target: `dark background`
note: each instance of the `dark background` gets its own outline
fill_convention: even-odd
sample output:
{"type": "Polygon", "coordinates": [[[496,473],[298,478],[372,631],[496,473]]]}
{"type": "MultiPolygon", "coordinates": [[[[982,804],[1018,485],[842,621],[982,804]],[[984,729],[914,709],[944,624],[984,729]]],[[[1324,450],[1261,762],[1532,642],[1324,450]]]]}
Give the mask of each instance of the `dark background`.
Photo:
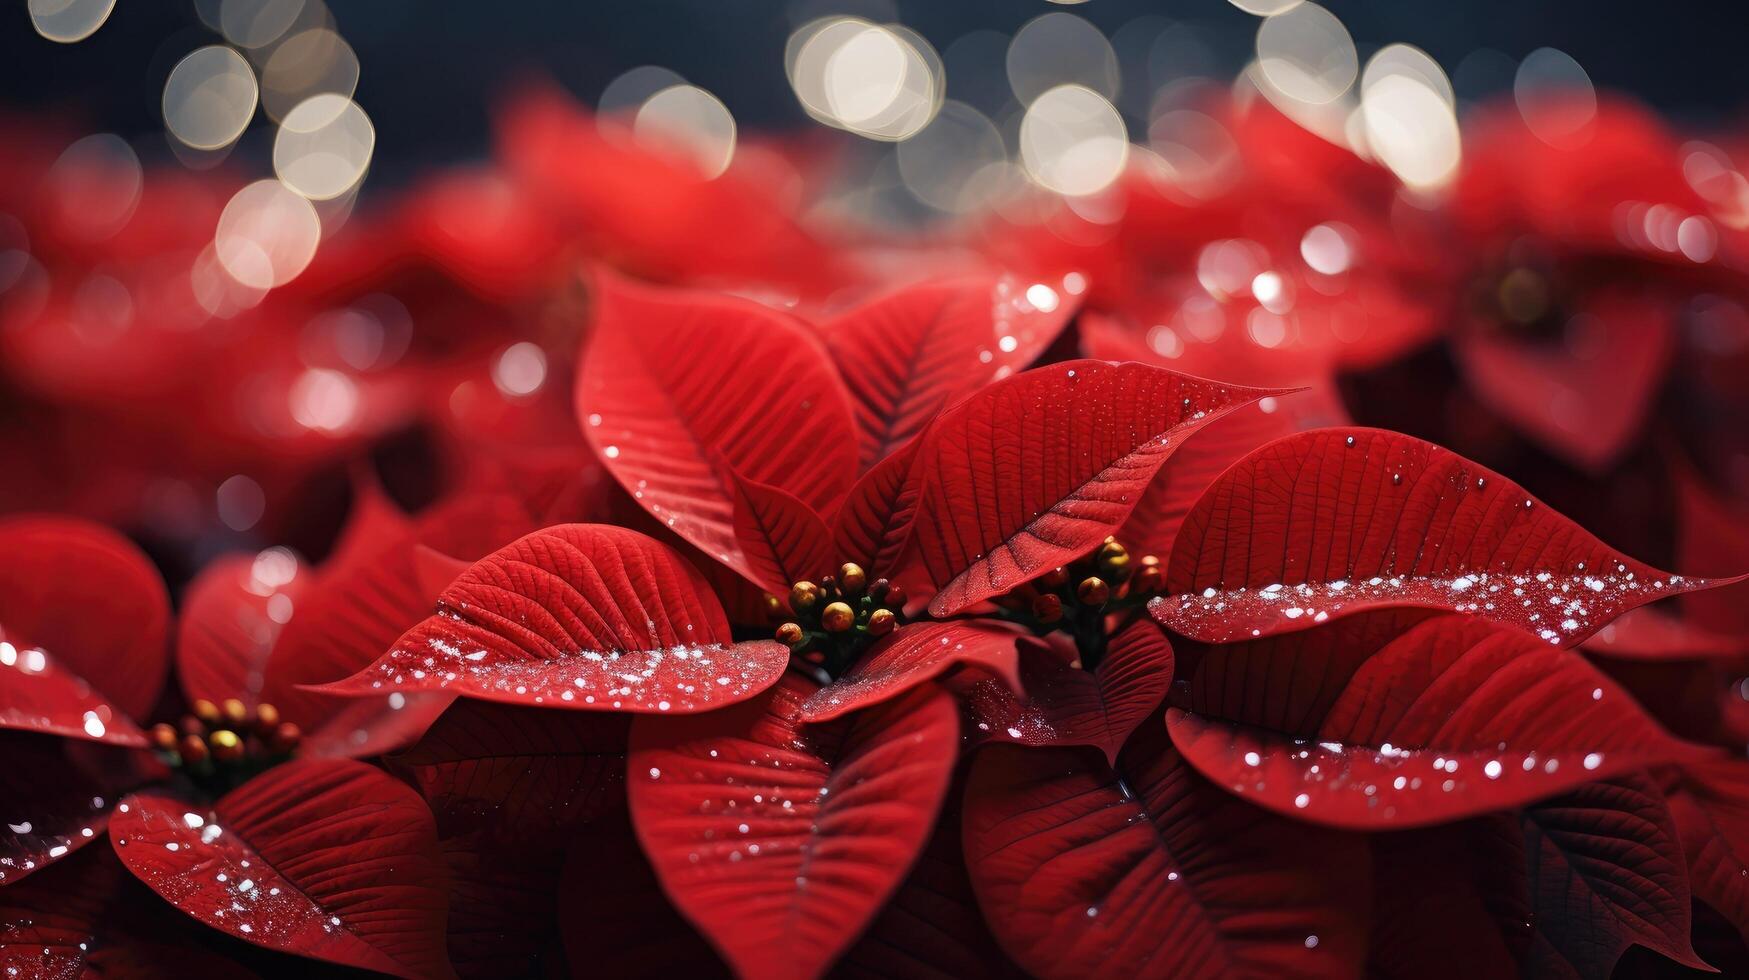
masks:
{"type": "MultiPolygon", "coordinates": [[[[1220,0],[1096,0],[1068,7],[1037,0],[497,0],[330,0],[329,7],[363,67],[356,97],[378,126],[374,181],[399,181],[429,166],[480,157],[487,150],[493,101],[519,79],[551,77],[591,104],[606,82],[630,67],[654,63],[673,69],[722,98],[744,128],[789,127],[805,123],[783,76],[783,47],[792,27],[821,14],[843,12],[899,21],[917,30],[941,52],[964,33],[984,27],[1010,33],[1038,14],[1061,9],[1086,18],[1109,36],[1144,14],[1190,24],[1209,45],[1211,66],[1229,78],[1249,55],[1257,19],[1220,0]]],[[[1704,128],[1732,124],[1749,99],[1749,5],[1740,0],[1328,0],[1325,5],[1344,20],[1364,57],[1387,42],[1402,41],[1423,47],[1455,76],[1461,96],[1468,80],[1459,69],[1466,55],[1488,47],[1516,59],[1543,45],[1561,48],[1581,62],[1599,88],[1634,94],[1680,121],[1704,128]]],[[[119,0],[109,21],[90,39],[71,45],[52,44],[32,31],[23,0],[13,0],[0,15],[0,105],[55,117],[83,131],[109,130],[145,144],[160,137],[159,101],[167,72],[187,51],[222,39],[201,24],[191,0],[119,0]]],[[[245,136],[244,153],[261,151],[271,129],[257,124],[245,136]]],[[[949,96],[973,81],[949,72],[949,96]]]]}

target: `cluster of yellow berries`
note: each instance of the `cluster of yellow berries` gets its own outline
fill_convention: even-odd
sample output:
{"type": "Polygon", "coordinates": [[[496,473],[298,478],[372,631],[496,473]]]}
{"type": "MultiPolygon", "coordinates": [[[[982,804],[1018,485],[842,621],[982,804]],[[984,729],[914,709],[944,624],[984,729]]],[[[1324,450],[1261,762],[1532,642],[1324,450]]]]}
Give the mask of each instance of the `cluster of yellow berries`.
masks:
{"type": "Polygon", "coordinates": [[[782,604],[774,597],[769,597],[769,605],[775,617],[783,619],[774,636],[797,654],[806,654],[825,644],[861,636],[878,638],[889,633],[898,625],[906,599],[903,589],[885,579],[869,580],[864,570],[854,562],[841,565],[837,574],[824,576],[818,582],[802,581],[795,583],[789,593],[787,619],[782,604]]]}
{"type": "Polygon", "coordinates": [[[236,763],[251,758],[282,757],[290,754],[301,740],[302,733],[295,724],[282,720],[274,705],[264,703],[251,708],[239,699],[227,699],[218,704],[198,698],[177,726],[159,722],[149,732],[152,745],[174,765],[197,768],[236,763]]]}
{"type": "Polygon", "coordinates": [[[1090,556],[1067,567],[1057,567],[1002,597],[998,602],[1009,609],[1028,613],[1041,626],[1054,626],[1073,614],[1075,606],[1096,610],[1130,599],[1144,599],[1158,592],[1163,583],[1163,572],[1158,557],[1149,554],[1133,560],[1126,548],[1113,537],[1108,537],[1090,556]]]}

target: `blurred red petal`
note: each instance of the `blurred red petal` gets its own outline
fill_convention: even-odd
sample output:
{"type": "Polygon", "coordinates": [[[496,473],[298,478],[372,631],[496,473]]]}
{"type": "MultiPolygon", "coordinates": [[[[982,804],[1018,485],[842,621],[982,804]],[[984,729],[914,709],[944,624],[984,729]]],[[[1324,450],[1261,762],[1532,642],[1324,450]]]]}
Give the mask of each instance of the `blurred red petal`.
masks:
{"type": "Polygon", "coordinates": [[[154,706],[168,671],[170,608],[165,584],[150,560],[132,542],[106,527],[75,519],[47,516],[25,516],[0,519],[0,553],[8,557],[0,565],[0,623],[14,644],[27,643],[44,648],[74,672],[91,680],[117,708],[130,716],[142,717],[154,706]]]}

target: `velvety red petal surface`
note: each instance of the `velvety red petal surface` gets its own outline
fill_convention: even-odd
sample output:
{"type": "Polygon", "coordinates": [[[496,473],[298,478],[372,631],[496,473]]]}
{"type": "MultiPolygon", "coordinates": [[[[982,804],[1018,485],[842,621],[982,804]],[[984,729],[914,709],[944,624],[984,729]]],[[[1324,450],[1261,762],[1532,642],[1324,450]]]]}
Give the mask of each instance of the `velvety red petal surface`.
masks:
{"type": "Polygon", "coordinates": [[[1338,664],[1322,651],[1263,641],[1244,651],[1217,649],[1204,657],[1189,682],[1189,701],[1198,714],[1173,709],[1167,717],[1174,743],[1206,777],[1246,799],[1286,815],[1345,828],[1374,830],[1446,822],[1523,805],[1595,781],[1696,754],[1661,730],[1623,690],[1576,653],[1553,648],[1517,631],[1462,616],[1429,618],[1373,652],[1357,647],[1358,631],[1337,626],[1345,650],[1365,657],[1322,710],[1290,718],[1282,710],[1297,675],[1331,677],[1338,664]]]}
{"type": "Polygon", "coordinates": [[[659,291],[609,280],[605,284],[576,390],[578,417],[589,442],[618,481],[651,515],[712,557],[751,577],[752,571],[734,539],[732,488],[716,463],[719,458],[747,479],[785,489],[819,511],[836,504],[855,472],[856,441],[847,394],[817,340],[783,314],[750,301],[709,294],[659,291]],[[742,364],[758,364],[758,371],[735,370],[742,364]]]}
{"type": "Polygon", "coordinates": [[[17,646],[0,638],[0,729],[36,732],[130,747],[145,747],[145,736],[129,717],[83,679],[66,669],[55,657],[38,648],[17,646]]]}
{"type": "Polygon", "coordinates": [[[929,606],[933,615],[947,616],[1022,583],[1089,550],[1124,522],[1154,475],[1190,432],[1240,405],[1277,392],[1222,385],[1139,364],[1072,361],[1028,372],[990,386],[937,418],[920,453],[925,475],[914,539],[924,568],[939,590],[929,606]]]}
{"type": "Polygon", "coordinates": [[[1365,839],[1293,824],[1235,799],[1203,781],[1167,742],[1161,724],[1145,724],[1113,768],[1091,749],[993,746],[974,758],[965,805],[965,850],[973,882],[990,928],[1028,973],[1055,977],[1156,976],[1189,977],[1266,976],[1347,977],[1359,974],[1365,955],[1370,881],[1365,839]]]}
{"type": "Polygon", "coordinates": [[[797,710],[815,685],[791,674],[765,697],[718,713],[671,720],[642,716],[634,723],[628,769],[629,799],[636,832],[669,898],[743,976],[801,978],[818,976],[852,943],[900,883],[928,837],[950,777],[957,747],[958,719],[946,695],[927,687],[830,725],[803,728],[797,710]]]}
{"type": "Polygon", "coordinates": [[[699,573],[673,550],[635,532],[604,525],[557,525],[529,535],[482,559],[442,593],[438,612],[400,638],[388,652],[358,674],[320,690],[341,694],[435,691],[516,704],[658,713],[709,710],[751,697],[772,684],[788,662],[788,649],[773,641],[733,642],[721,609],[699,573]]]}
{"type": "Polygon", "coordinates": [[[832,520],[834,545],[841,559],[859,563],[871,577],[890,577],[898,573],[912,532],[922,482],[921,473],[916,468],[922,441],[920,436],[879,461],[854,483],[832,520]]]}
{"type": "Polygon", "coordinates": [[[1020,643],[1020,683],[1017,689],[992,679],[974,683],[964,696],[974,730],[969,737],[977,741],[1004,741],[1033,746],[1091,746],[1101,749],[1111,762],[1136,728],[1156,714],[1173,681],[1174,665],[1172,646],[1158,626],[1146,621],[1134,623],[1112,638],[1101,660],[1091,672],[1067,661],[1063,652],[1031,639],[1020,643]]]}
{"type": "Polygon", "coordinates": [[[248,942],[325,961],[411,978],[453,975],[444,954],[445,874],[430,813],[414,792],[373,768],[353,761],[290,761],[248,782],[207,810],[161,793],[136,793],[119,805],[110,825],[116,853],[133,874],[186,914],[248,942]]]}
{"type": "Polygon", "coordinates": [[[1331,388],[1319,388],[1266,398],[1240,408],[1212,422],[1192,435],[1151,483],[1117,536],[1133,554],[1150,553],[1167,559],[1183,521],[1202,494],[1229,467],[1254,450],[1278,438],[1319,427],[1348,424],[1348,416],[1331,388]]]}
{"type": "Polygon", "coordinates": [[[23,980],[74,980],[95,975],[86,964],[116,878],[121,874],[112,862],[102,863],[93,850],[22,882],[0,887],[0,973],[23,980]]]}
{"type": "Polygon", "coordinates": [[[1668,803],[1682,843],[1694,897],[1723,914],[1745,938],[1749,938],[1749,764],[1739,759],[1722,759],[1685,765],[1680,785],[1670,793],[1668,803]]]}
{"type": "Polygon", "coordinates": [[[872,645],[844,676],[812,693],[801,706],[800,719],[806,722],[825,722],[888,700],[962,665],[971,665],[1002,678],[996,682],[1017,689],[1020,685],[1016,656],[1016,642],[1020,634],[995,622],[966,621],[962,622],[919,623],[903,627],[872,645]]]}
{"type": "Polygon", "coordinates": [[[917,435],[943,408],[987,383],[1022,370],[1048,348],[1078,308],[1078,298],[1059,283],[1034,282],[1010,276],[932,282],[909,286],[864,304],[821,325],[826,344],[853,397],[861,467],[869,467],[917,435]]]}
{"type": "Polygon", "coordinates": [[[1525,810],[1521,817],[1532,916],[1537,924],[1536,940],[1526,958],[1532,971],[1557,973],[1569,970],[1580,977],[1608,977],[1628,945],[1638,943],[1691,968],[1709,969],[1690,947],[1690,893],[1676,827],[1658,787],[1642,774],[1582,786],[1567,795],[1525,810]]]}
{"type": "Polygon", "coordinates": [[[1217,643],[1306,628],[1357,611],[1391,606],[1455,610],[1514,626],[1555,645],[1573,646],[1628,609],[1665,597],[1707,587],[1708,581],[1666,573],[1621,554],[1503,477],[1440,447],[1397,433],[1366,429],[1327,429],[1291,436],[1263,447],[1223,474],[1187,515],[1168,566],[1166,591],[1150,608],[1158,620],[1178,633],[1217,643]]]}
{"type": "Polygon", "coordinates": [[[90,679],[120,711],[134,717],[143,716],[154,704],[164,683],[169,655],[170,604],[164,581],[149,559],[130,541],[106,527],[81,520],[47,516],[23,516],[0,519],[0,626],[16,645],[30,644],[48,650],[75,673],[90,679]]]}
{"type": "Polygon", "coordinates": [[[873,922],[833,969],[833,976],[866,978],[904,977],[937,980],[977,980],[1026,976],[1001,949],[985,923],[967,872],[961,836],[963,786],[955,784],[950,790],[933,834],[908,875],[873,922]]]}
{"type": "Polygon", "coordinates": [[[814,580],[837,569],[831,531],[814,509],[787,491],[732,474],[734,534],[752,580],[773,595],[784,596],[795,582],[814,580]]]}

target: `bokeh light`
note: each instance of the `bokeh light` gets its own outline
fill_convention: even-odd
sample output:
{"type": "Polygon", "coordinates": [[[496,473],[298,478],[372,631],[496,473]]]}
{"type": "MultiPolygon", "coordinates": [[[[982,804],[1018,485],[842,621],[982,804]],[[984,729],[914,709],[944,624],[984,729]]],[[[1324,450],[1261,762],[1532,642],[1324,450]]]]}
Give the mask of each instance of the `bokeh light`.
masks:
{"type": "Polygon", "coordinates": [[[247,48],[260,48],[278,40],[296,23],[305,9],[305,0],[222,0],[218,16],[218,27],[230,43],[247,48]]]}
{"type": "Polygon", "coordinates": [[[358,184],[368,168],[375,144],[375,128],[362,108],[346,96],[330,93],[311,97],[287,113],[279,128],[274,144],[273,161],[276,173],[286,186],[312,200],[327,200],[339,197],[358,184]]]}
{"type": "Polygon", "coordinates": [[[258,94],[256,78],[247,61],[233,49],[222,45],[209,45],[190,53],[173,68],[165,84],[162,107],[166,127],[173,136],[189,147],[202,150],[215,150],[229,145],[243,133],[255,111],[258,94]]]}
{"type": "Polygon", "coordinates": [[[76,238],[87,241],[98,241],[112,236],[124,226],[133,215],[140,201],[144,178],[139,158],[130,145],[115,134],[100,133],[82,138],[69,146],[50,169],[45,182],[49,205],[67,230],[76,238]]]}
{"type": "Polygon", "coordinates": [[[351,97],[355,92],[360,72],[359,62],[351,46],[336,32],[327,28],[311,28],[290,35],[275,45],[261,64],[260,77],[262,110],[277,121],[311,96],[328,93],[351,97]]]}
{"type": "Polygon", "coordinates": [[[106,22],[115,5],[115,0],[29,0],[28,11],[33,27],[42,37],[61,43],[73,43],[91,36],[106,22]]]}
{"type": "Polygon", "coordinates": [[[1007,158],[1003,138],[993,123],[979,111],[961,102],[951,101],[944,104],[933,121],[914,137],[898,144],[895,152],[900,175],[912,195],[940,211],[962,213],[979,209],[1012,188],[1000,178],[1007,158]]]}
{"type": "Polygon", "coordinates": [[[1573,149],[1587,140],[1589,127],[1596,115],[1597,103],[1595,91],[1587,73],[1572,57],[1556,49],[1544,47],[1532,52],[1520,63],[1513,85],[1514,98],[1526,124],[1537,137],[1554,146],[1573,149]]]}
{"type": "Polygon", "coordinates": [[[627,123],[651,97],[666,89],[687,83],[685,78],[668,68],[652,65],[645,65],[633,68],[616,77],[605,86],[597,101],[597,112],[604,117],[625,117],[627,123]]]}
{"type": "Polygon", "coordinates": [[[1061,85],[1077,85],[1092,90],[1108,100],[1115,100],[1119,89],[1118,61],[1110,43],[1093,25],[1075,14],[1058,11],[1044,14],[1028,22],[1014,36],[1007,50],[1005,65],[1008,79],[1016,100],[1028,106],[1043,93],[1061,85]]]}
{"type": "Polygon", "coordinates": [[[1455,176],[1461,157],[1460,135],[1452,86],[1439,65],[1418,49],[1405,45],[1391,45],[1378,52],[1368,63],[1361,84],[1365,144],[1371,153],[1410,187],[1425,190],[1444,186],[1455,176]]]}
{"type": "Polygon", "coordinates": [[[678,151],[692,161],[707,180],[718,176],[727,170],[734,155],[736,143],[736,124],[727,107],[711,93],[692,85],[680,84],[665,88],[650,96],[637,110],[632,125],[634,136],[645,145],[661,151],[678,151]]]}
{"type": "Polygon", "coordinates": [[[809,23],[793,34],[786,52],[786,65],[793,91],[805,110],[818,121],[876,140],[899,141],[917,134],[931,121],[943,100],[943,71],[939,55],[919,36],[900,25],[878,25],[853,17],[835,17],[809,23]]]}
{"type": "Polygon", "coordinates": [[[1354,84],[1358,70],[1358,58],[1354,42],[1340,20],[1326,9],[1314,3],[1304,2],[1268,17],[1260,24],[1256,39],[1259,70],[1272,87],[1290,99],[1307,104],[1327,104],[1339,98],[1354,84]]]}
{"type": "Polygon", "coordinates": [[[215,257],[227,273],[243,286],[265,291],[291,281],[305,269],[314,255],[322,233],[321,223],[311,202],[276,179],[259,180],[240,189],[227,204],[220,217],[214,241],[215,257]]]}
{"type": "Polygon", "coordinates": [[[1020,128],[1020,156],[1029,175],[1043,187],[1067,195],[1089,195],[1104,189],[1122,173],[1130,149],[1124,122],[1114,106],[1099,93],[1080,85],[1062,85],[1041,94],[1027,109],[1020,128]]]}

